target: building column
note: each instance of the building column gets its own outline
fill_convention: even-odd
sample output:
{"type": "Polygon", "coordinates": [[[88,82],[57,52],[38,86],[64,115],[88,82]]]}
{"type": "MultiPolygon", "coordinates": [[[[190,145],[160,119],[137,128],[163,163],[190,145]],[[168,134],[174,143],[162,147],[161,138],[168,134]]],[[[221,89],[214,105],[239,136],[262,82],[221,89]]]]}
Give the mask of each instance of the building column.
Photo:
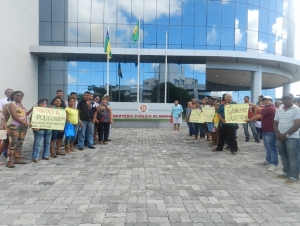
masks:
{"type": "Polygon", "coordinates": [[[251,72],[251,102],[255,104],[258,98],[261,94],[262,88],[262,76],[261,65],[259,65],[257,71],[251,72]]]}
{"type": "Polygon", "coordinates": [[[283,94],[288,93],[292,92],[291,91],[291,84],[289,83],[284,83],[283,86],[283,94]]]}

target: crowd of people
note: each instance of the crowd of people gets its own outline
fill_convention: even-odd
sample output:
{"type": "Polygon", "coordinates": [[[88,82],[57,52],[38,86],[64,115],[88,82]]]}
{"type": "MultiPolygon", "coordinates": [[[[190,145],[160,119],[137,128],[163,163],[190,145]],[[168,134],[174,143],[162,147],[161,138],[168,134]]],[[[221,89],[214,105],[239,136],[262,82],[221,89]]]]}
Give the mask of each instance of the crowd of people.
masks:
{"type": "Polygon", "coordinates": [[[112,109],[109,102],[110,98],[106,93],[100,101],[100,96],[95,96],[89,92],[85,92],[81,101],[77,101],[77,93],[72,92],[67,100],[63,100],[64,94],[62,90],[57,90],[56,95],[49,105],[47,99],[41,99],[28,111],[22,103],[24,96],[23,91],[14,91],[11,89],[6,89],[5,92],[6,97],[0,100],[0,130],[7,130],[7,139],[2,140],[0,148],[0,156],[2,152],[7,159],[6,167],[10,168],[14,168],[16,164],[26,164],[22,151],[22,146],[28,129],[32,127],[31,118],[34,107],[51,108],[64,110],[66,115],[66,122],[71,124],[74,132],[72,137],[65,137],[65,130],[55,130],[36,128],[32,128],[34,135],[34,140],[32,150],[32,161],[37,164],[40,160],[39,155],[42,149],[42,160],[50,160],[50,158],[56,158],[60,155],[62,156],[76,151],[73,145],[77,144],[79,150],[84,150],[85,145],[90,149],[94,149],[96,144],[108,145],[110,128],[113,121],[112,109]]]}
{"type": "MultiPolygon", "coordinates": [[[[260,164],[266,165],[269,171],[277,170],[278,164],[278,155],[280,156],[283,167],[283,174],[277,176],[278,178],[287,179],[286,184],[293,184],[299,182],[300,154],[300,141],[299,137],[300,133],[300,113],[299,102],[295,101],[294,94],[287,93],[282,96],[282,101],[276,101],[273,105],[273,99],[269,96],[259,96],[256,103],[250,102],[250,98],[247,96],[244,97],[244,104],[249,104],[248,116],[242,124],[245,136],[245,142],[251,141],[248,127],[250,127],[253,136],[254,142],[260,143],[262,139],[266,153],[265,158],[260,164]]],[[[226,122],[225,113],[225,105],[238,104],[232,98],[231,94],[224,94],[222,100],[207,98],[203,98],[200,102],[193,99],[189,102],[185,114],[185,119],[189,129],[188,135],[199,141],[207,141],[213,152],[218,152],[223,151],[223,148],[230,150],[233,155],[237,155],[238,150],[237,137],[237,131],[239,128],[239,124],[226,122]],[[191,113],[194,109],[201,110],[206,107],[214,107],[215,114],[211,122],[198,123],[190,122],[191,113]]],[[[179,131],[180,125],[182,121],[184,111],[181,105],[175,100],[175,104],[172,108],[171,117],[174,124],[174,130],[179,131]]]]}

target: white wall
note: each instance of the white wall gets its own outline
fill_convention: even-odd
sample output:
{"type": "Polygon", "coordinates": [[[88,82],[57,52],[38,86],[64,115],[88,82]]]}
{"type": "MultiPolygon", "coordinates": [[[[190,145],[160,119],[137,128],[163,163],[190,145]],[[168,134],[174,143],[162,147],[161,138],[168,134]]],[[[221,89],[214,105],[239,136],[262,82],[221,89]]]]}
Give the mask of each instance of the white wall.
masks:
{"type": "Polygon", "coordinates": [[[38,96],[38,58],[30,54],[28,46],[33,45],[37,46],[39,43],[39,0],[0,0],[0,82],[0,98],[4,98],[4,90],[8,88],[15,90],[19,90],[23,91],[25,95],[23,101],[27,108],[31,108],[33,104],[36,104],[38,96]]]}

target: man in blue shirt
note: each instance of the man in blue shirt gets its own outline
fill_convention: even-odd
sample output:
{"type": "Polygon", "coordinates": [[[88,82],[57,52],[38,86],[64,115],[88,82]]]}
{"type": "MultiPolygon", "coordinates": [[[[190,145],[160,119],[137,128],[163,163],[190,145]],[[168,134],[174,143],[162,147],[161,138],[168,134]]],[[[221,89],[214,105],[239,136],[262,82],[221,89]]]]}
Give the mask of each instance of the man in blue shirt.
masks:
{"type": "Polygon", "coordinates": [[[172,108],[171,117],[173,118],[174,130],[176,130],[180,131],[179,127],[182,122],[182,116],[183,110],[182,106],[178,103],[178,100],[175,100],[174,104],[175,104],[172,108]]]}

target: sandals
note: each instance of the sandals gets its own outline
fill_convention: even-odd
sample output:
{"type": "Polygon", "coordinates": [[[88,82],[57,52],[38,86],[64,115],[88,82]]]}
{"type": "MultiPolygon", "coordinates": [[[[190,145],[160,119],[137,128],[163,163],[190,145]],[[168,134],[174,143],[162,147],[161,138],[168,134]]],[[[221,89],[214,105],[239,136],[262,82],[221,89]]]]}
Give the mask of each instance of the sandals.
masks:
{"type": "Polygon", "coordinates": [[[14,164],[27,164],[27,162],[21,161],[17,161],[19,162],[14,162],[14,164]]]}
{"type": "Polygon", "coordinates": [[[39,163],[39,160],[37,159],[32,161],[35,163],[39,163]]]}
{"type": "Polygon", "coordinates": [[[104,145],[107,145],[109,143],[107,142],[103,142],[104,145]]]}
{"type": "Polygon", "coordinates": [[[46,158],[42,158],[45,160],[50,160],[50,158],[48,157],[46,158]]]}
{"type": "Polygon", "coordinates": [[[55,155],[51,155],[52,158],[56,158],[58,157],[54,154],[55,155]]]}
{"type": "Polygon", "coordinates": [[[67,155],[65,153],[57,152],[56,155],[63,155],[61,156],[67,155]]]}

